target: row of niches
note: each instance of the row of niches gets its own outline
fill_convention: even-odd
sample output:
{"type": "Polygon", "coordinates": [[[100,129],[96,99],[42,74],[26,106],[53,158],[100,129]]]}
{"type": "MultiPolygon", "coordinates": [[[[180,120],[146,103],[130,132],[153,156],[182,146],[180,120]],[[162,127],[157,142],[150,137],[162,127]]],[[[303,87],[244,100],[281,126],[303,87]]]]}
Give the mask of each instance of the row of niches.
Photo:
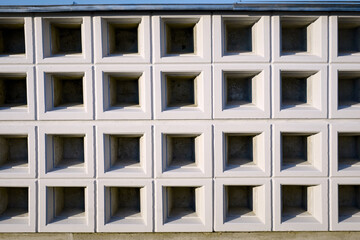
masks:
{"type": "Polygon", "coordinates": [[[12,128],[2,130],[0,136],[0,178],[13,178],[34,177],[37,171],[40,178],[57,178],[65,176],[79,178],[94,178],[94,166],[97,165],[97,176],[103,178],[151,178],[154,174],[155,178],[201,178],[213,176],[212,169],[214,164],[214,177],[266,177],[271,175],[271,168],[273,176],[292,176],[305,177],[328,176],[328,168],[332,176],[360,176],[360,127],[354,123],[343,123],[347,126],[332,125],[329,138],[326,124],[272,124],[273,143],[271,148],[271,141],[270,126],[266,124],[244,124],[215,125],[214,135],[212,140],[211,125],[188,125],[183,126],[173,125],[155,125],[155,133],[151,133],[151,125],[141,127],[128,124],[121,125],[110,128],[99,127],[94,140],[92,128],[76,126],[70,128],[64,126],[62,131],[55,127],[39,127],[38,156],[35,156],[36,146],[33,132],[24,133],[26,129],[19,129],[22,133],[16,134],[11,132],[12,128]],[[212,145],[214,145],[214,158],[212,154],[212,145]]]}
{"type": "Polygon", "coordinates": [[[223,179],[213,179],[187,180],[180,182],[174,179],[160,180],[143,179],[133,180],[70,180],[44,180],[39,182],[15,180],[11,183],[7,181],[0,183],[0,232],[111,232],[195,232],[228,231],[296,231],[359,230],[360,198],[360,183],[358,179],[354,178],[328,180],[320,178],[302,180],[298,178],[266,179],[239,179],[235,178],[223,179]],[[36,209],[40,212],[35,219],[36,209]],[[34,189],[38,185],[38,190],[34,189]],[[95,207],[97,213],[95,217],[95,207]]]}
{"type": "MultiPolygon", "coordinates": [[[[33,51],[31,34],[35,34],[37,50],[37,62],[41,63],[56,62],[91,62],[91,52],[94,51],[96,62],[150,62],[151,37],[154,39],[154,48],[155,62],[211,62],[211,15],[126,16],[115,16],[93,17],[94,23],[92,28],[91,16],[85,17],[73,16],[68,18],[60,17],[35,17],[35,31],[32,31],[32,18],[0,18],[0,58],[15,57],[12,61],[18,61],[16,57],[25,56],[28,50],[33,51]],[[92,30],[94,34],[94,45],[92,41],[92,30]]],[[[248,62],[270,62],[270,48],[274,54],[274,60],[281,62],[327,62],[328,46],[328,16],[296,16],[287,15],[281,16],[213,15],[214,47],[214,60],[221,62],[237,61],[248,62]],[[272,25],[272,38],[273,46],[270,47],[270,25],[272,25]]],[[[360,21],[359,17],[343,16],[330,16],[330,49],[332,61],[359,62],[360,44],[357,40],[360,30],[360,21]]]]}
{"type": "MultiPolygon", "coordinates": [[[[360,72],[355,65],[341,65],[331,66],[329,80],[327,76],[327,65],[302,66],[276,65],[271,68],[274,75],[270,76],[269,66],[263,65],[247,65],[225,64],[214,67],[214,76],[211,82],[211,67],[204,65],[195,66],[185,65],[173,70],[176,66],[158,66],[153,68],[153,79],[151,75],[151,68],[147,66],[130,66],[120,69],[116,66],[97,67],[95,73],[95,101],[93,101],[92,71],[91,67],[83,66],[58,66],[37,68],[37,75],[39,119],[93,119],[93,104],[95,104],[96,119],[170,119],[253,118],[270,118],[270,109],[273,108],[273,118],[327,118],[329,113],[329,118],[360,118],[360,72]],[[211,101],[213,87],[214,116],[212,116],[211,101]]],[[[1,119],[34,119],[35,100],[34,95],[34,80],[32,68],[23,73],[20,68],[10,67],[18,72],[4,72],[8,69],[1,70],[0,77],[0,105],[1,119]]]]}

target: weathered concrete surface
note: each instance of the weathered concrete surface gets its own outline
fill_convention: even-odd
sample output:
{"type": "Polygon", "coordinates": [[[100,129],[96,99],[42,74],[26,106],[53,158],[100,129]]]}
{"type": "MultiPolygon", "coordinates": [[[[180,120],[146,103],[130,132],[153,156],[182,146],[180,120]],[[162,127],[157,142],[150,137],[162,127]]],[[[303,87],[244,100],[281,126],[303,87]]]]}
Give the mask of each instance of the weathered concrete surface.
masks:
{"type": "Polygon", "coordinates": [[[55,233],[54,234],[48,233],[18,234],[20,233],[8,234],[0,234],[0,240],[145,240],[166,240],[170,239],[175,240],[235,240],[241,239],[252,240],[271,240],[275,239],[280,240],[286,240],[290,239],[295,240],[309,240],[313,239],[320,240],[336,240],[340,239],[353,240],[360,240],[360,232],[270,232],[248,233],[242,232],[244,233],[151,233],[129,234],[123,233],[119,234],[115,233],[77,234],[67,233],[63,234],[55,233]]]}

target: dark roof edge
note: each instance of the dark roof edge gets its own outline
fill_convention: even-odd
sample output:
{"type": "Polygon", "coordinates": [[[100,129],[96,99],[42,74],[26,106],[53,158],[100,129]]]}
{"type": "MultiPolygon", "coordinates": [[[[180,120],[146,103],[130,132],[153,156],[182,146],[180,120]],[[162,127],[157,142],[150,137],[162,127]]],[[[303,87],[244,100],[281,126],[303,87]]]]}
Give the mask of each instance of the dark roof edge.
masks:
{"type": "Polygon", "coordinates": [[[0,13],[21,13],[44,12],[72,12],[95,11],[305,11],[309,12],[320,11],[325,11],[356,12],[360,11],[360,1],[355,1],[347,2],[343,1],[335,2],[310,2],[306,1],[290,2],[280,2],[272,1],[270,4],[267,0],[263,2],[260,1],[256,2],[242,2],[234,4],[169,4],[165,5],[161,4],[131,4],[87,5],[69,5],[47,6],[0,6],[0,13]]]}

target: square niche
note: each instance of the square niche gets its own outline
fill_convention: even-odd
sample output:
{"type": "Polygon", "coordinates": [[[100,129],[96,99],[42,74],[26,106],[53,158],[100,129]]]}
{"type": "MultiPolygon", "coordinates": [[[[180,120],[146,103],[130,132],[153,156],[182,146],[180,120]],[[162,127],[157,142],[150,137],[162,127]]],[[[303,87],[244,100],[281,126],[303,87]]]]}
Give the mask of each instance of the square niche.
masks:
{"type": "Polygon", "coordinates": [[[138,187],[106,187],[105,211],[105,216],[106,220],[105,224],[121,223],[134,223],[138,221],[139,223],[143,222],[143,218],[141,208],[141,200],[142,188],[138,187]]]}
{"type": "Polygon", "coordinates": [[[107,82],[108,87],[105,86],[104,90],[109,92],[103,95],[109,97],[104,102],[108,110],[114,109],[131,108],[135,107],[138,108],[141,106],[140,89],[140,80],[141,74],[134,73],[132,74],[122,74],[109,74],[108,77],[108,84],[107,82]]]}
{"type": "Polygon", "coordinates": [[[165,187],[165,197],[166,197],[164,213],[165,215],[165,223],[174,222],[180,223],[184,222],[185,223],[193,218],[195,222],[197,218],[200,221],[198,213],[199,207],[196,199],[199,189],[198,187],[165,187]]]}
{"type": "Polygon", "coordinates": [[[281,185],[281,222],[296,223],[319,223],[318,217],[319,219],[318,213],[320,213],[316,210],[315,201],[322,201],[322,199],[316,199],[316,195],[319,186],[313,186],[291,185],[281,185]]]}
{"type": "Polygon", "coordinates": [[[168,55],[194,54],[196,54],[196,22],[180,21],[165,21],[165,32],[164,36],[165,38],[164,42],[165,46],[165,54],[168,55]]]}
{"type": "Polygon", "coordinates": [[[108,135],[105,137],[109,138],[110,144],[110,155],[105,160],[106,171],[111,171],[119,169],[134,168],[140,168],[141,166],[142,158],[141,160],[142,152],[143,136],[137,135],[108,135]]]}
{"type": "Polygon", "coordinates": [[[199,167],[199,156],[197,152],[200,145],[200,137],[196,135],[177,135],[169,134],[165,135],[164,160],[164,171],[166,171],[184,168],[195,168],[199,167]]]}
{"type": "Polygon", "coordinates": [[[27,90],[26,75],[10,74],[11,75],[5,74],[0,74],[0,108],[26,108],[27,106],[27,90]]]}
{"type": "Polygon", "coordinates": [[[360,53],[360,40],[359,42],[360,34],[360,22],[358,19],[338,18],[338,47],[337,52],[338,50],[338,56],[344,56],[349,55],[356,54],[360,53]]]}
{"type": "Polygon", "coordinates": [[[165,86],[166,84],[165,91],[166,108],[172,108],[193,107],[198,107],[197,96],[197,75],[188,75],[170,74],[166,74],[165,79],[166,77],[165,86]]]}
{"type": "Polygon", "coordinates": [[[338,215],[339,222],[347,222],[352,223],[356,222],[359,223],[360,221],[360,185],[338,185],[338,211],[339,217],[338,215]]]}
{"type": "Polygon", "coordinates": [[[61,55],[78,54],[82,54],[82,36],[81,23],[65,23],[52,22],[50,25],[50,35],[51,41],[50,45],[51,51],[51,55],[61,55]]]}
{"type": "Polygon", "coordinates": [[[84,148],[85,135],[46,135],[46,148],[47,152],[46,159],[46,172],[64,171],[67,172],[85,172],[85,158],[84,148]]]}
{"type": "Polygon", "coordinates": [[[84,75],[76,74],[52,74],[48,77],[50,78],[46,85],[46,93],[48,98],[51,97],[46,101],[47,106],[47,110],[52,110],[84,107],[84,100],[83,79],[84,75]]]}
{"type": "Polygon", "coordinates": [[[319,133],[281,133],[281,171],[286,170],[311,170],[320,171],[321,167],[321,151],[317,150],[321,149],[320,142],[321,137],[319,133]]]}
{"type": "Polygon", "coordinates": [[[347,133],[339,133],[338,136],[338,170],[342,170],[347,168],[356,167],[360,167],[360,133],[355,134],[347,133]]]}
{"type": "Polygon", "coordinates": [[[85,224],[87,219],[86,218],[85,193],[86,189],[83,187],[47,187],[46,190],[47,220],[46,219],[47,224],[57,223],[60,224],[85,224]]]}
{"type": "Polygon", "coordinates": [[[29,192],[28,187],[0,187],[0,224],[29,224],[29,192]]]}
{"type": "Polygon", "coordinates": [[[338,74],[338,109],[340,109],[352,107],[360,107],[360,72],[339,71],[338,74]]]}
{"type": "Polygon", "coordinates": [[[224,141],[223,165],[224,173],[233,174],[237,173],[238,174],[245,174],[245,172],[241,173],[241,171],[249,171],[248,174],[250,173],[254,174],[259,171],[264,173],[266,165],[264,149],[266,148],[265,146],[264,133],[224,133],[223,137],[224,141]]]}
{"type": "Polygon", "coordinates": [[[0,171],[11,169],[16,170],[28,168],[29,157],[28,156],[28,140],[27,136],[17,135],[0,135],[0,171]]]}
{"type": "Polygon", "coordinates": [[[327,42],[326,38],[327,34],[327,16],[284,16],[276,17],[275,15],[274,22],[275,26],[274,27],[276,34],[280,34],[278,39],[275,35],[274,41],[275,55],[275,59],[284,62],[306,61],[307,57],[311,57],[313,61],[319,62],[320,61],[326,61],[326,46],[327,42]]]}
{"type": "Polygon", "coordinates": [[[281,51],[281,55],[285,55],[308,54],[313,54],[316,49],[318,43],[315,40],[317,36],[314,34],[318,34],[315,31],[317,23],[320,19],[313,18],[309,17],[305,18],[281,17],[280,22],[281,29],[280,30],[281,34],[280,41],[281,51]]]}
{"type": "Polygon", "coordinates": [[[261,101],[259,92],[258,87],[259,75],[258,77],[259,72],[225,72],[223,78],[224,76],[224,104],[223,108],[228,109],[242,107],[242,106],[249,107],[257,106],[261,101]]]}
{"type": "Polygon", "coordinates": [[[321,87],[320,72],[305,72],[285,71],[281,71],[280,75],[281,79],[281,87],[280,85],[281,92],[281,101],[280,105],[281,109],[304,108],[302,107],[309,108],[321,109],[321,87]]]}
{"type": "Polygon", "coordinates": [[[253,52],[253,30],[255,22],[250,21],[224,20],[224,28],[225,32],[224,36],[225,50],[225,54],[237,54],[247,52],[253,52]]]}
{"type": "Polygon", "coordinates": [[[225,186],[225,197],[226,199],[224,208],[226,209],[225,216],[225,221],[228,222],[238,219],[242,217],[251,217],[255,216],[254,202],[257,198],[253,195],[255,186],[225,186]]]}
{"type": "Polygon", "coordinates": [[[0,55],[21,55],[25,54],[25,39],[24,26],[24,22],[18,23],[14,23],[11,22],[7,23],[0,23],[0,55]]]}
{"type": "Polygon", "coordinates": [[[139,40],[139,27],[140,21],[136,19],[131,20],[133,21],[115,22],[109,21],[107,22],[108,36],[108,55],[110,56],[114,55],[139,54],[139,48],[138,44],[139,40]]]}

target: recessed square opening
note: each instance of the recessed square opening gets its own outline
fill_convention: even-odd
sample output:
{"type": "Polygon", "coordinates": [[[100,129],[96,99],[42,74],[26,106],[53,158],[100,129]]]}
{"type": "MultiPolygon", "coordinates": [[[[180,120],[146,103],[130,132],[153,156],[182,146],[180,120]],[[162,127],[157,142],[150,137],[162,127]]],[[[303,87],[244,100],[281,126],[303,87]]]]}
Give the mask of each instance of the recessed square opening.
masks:
{"type": "Polygon", "coordinates": [[[282,169],[285,169],[297,166],[306,165],[304,166],[313,165],[313,158],[311,150],[313,149],[313,140],[311,134],[297,134],[285,133],[287,134],[282,134],[281,139],[282,156],[281,163],[282,169]]]}
{"type": "Polygon", "coordinates": [[[25,42],[24,23],[13,23],[15,24],[9,23],[10,24],[2,23],[4,24],[0,24],[0,55],[8,55],[25,54],[25,42]]]}
{"type": "Polygon", "coordinates": [[[109,54],[112,55],[135,54],[139,53],[138,52],[138,35],[139,23],[113,23],[109,22],[108,27],[109,54]]]}
{"type": "Polygon", "coordinates": [[[141,136],[127,135],[111,135],[110,138],[110,170],[113,169],[123,168],[130,167],[140,167],[141,157],[141,136]]]}
{"type": "Polygon", "coordinates": [[[4,75],[0,75],[0,108],[24,107],[28,106],[27,105],[27,91],[26,76],[4,75]]]}
{"type": "Polygon", "coordinates": [[[254,201],[255,199],[253,195],[254,186],[225,186],[226,206],[225,204],[226,220],[227,221],[233,220],[241,217],[254,216],[256,215],[254,211],[254,201]]]}
{"type": "Polygon", "coordinates": [[[356,134],[339,134],[338,137],[338,166],[339,170],[342,169],[354,166],[360,166],[360,135],[359,132],[356,136],[356,134]]]}
{"type": "Polygon", "coordinates": [[[338,108],[343,108],[355,106],[359,106],[360,108],[360,72],[339,72],[338,75],[338,108]]]}
{"type": "Polygon", "coordinates": [[[197,87],[197,79],[196,81],[197,76],[192,75],[188,76],[184,75],[166,75],[166,107],[197,107],[197,93],[196,95],[197,87]]]}
{"type": "Polygon", "coordinates": [[[0,170],[28,167],[28,141],[27,136],[2,135],[0,137],[0,170]]]}
{"type": "Polygon", "coordinates": [[[309,32],[309,28],[313,20],[295,20],[287,18],[281,18],[281,52],[284,54],[290,54],[303,53],[310,52],[311,48],[310,44],[311,36],[309,32]]]}
{"type": "Polygon", "coordinates": [[[52,81],[53,87],[53,107],[56,108],[79,107],[82,107],[84,102],[83,95],[83,76],[73,76],[57,75],[52,76],[53,83],[52,81]]]}
{"type": "Polygon", "coordinates": [[[254,149],[255,135],[242,135],[230,134],[226,134],[226,166],[227,168],[238,167],[244,165],[254,165],[256,164],[256,160],[254,157],[254,149]]]}
{"type": "Polygon", "coordinates": [[[49,135],[47,142],[47,147],[49,150],[47,162],[47,167],[48,171],[54,171],[64,169],[83,168],[85,159],[84,154],[84,136],[68,135],[49,135]]]}
{"type": "Polygon", "coordinates": [[[192,167],[197,167],[198,161],[196,154],[196,142],[198,141],[197,136],[179,135],[166,135],[165,139],[166,141],[166,170],[181,168],[192,167]]]}
{"type": "Polygon", "coordinates": [[[234,107],[238,107],[242,105],[252,104],[256,104],[255,100],[256,96],[254,89],[252,88],[256,86],[256,81],[255,77],[256,77],[258,73],[247,73],[224,73],[225,85],[224,91],[225,101],[225,107],[231,108],[234,107]]]}
{"type": "Polygon", "coordinates": [[[313,84],[312,76],[316,73],[302,72],[281,72],[281,108],[288,108],[300,106],[312,106],[314,101],[313,102],[313,98],[317,98],[314,92],[313,88],[314,82],[313,84]]]}
{"type": "Polygon", "coordinates": [[[357,219],[358,222],[360,222],[360,186],[358,185],[340,185],[338,186],[339,216],[339,222],[349,219],[357,219]]]}
{"type": "Polygon", "coordinates": [[[166,210],[165,208],[166,214],[166,222],[170,222],[184,218],[198,217],[196,203],[196,193],[197,187],[166,187],[166,210]]]}
{"type": "Polygon", "coordinates": [[[360,40],[359,42],[360,34],[360,23],[357,21],[353,19],[349,21],[344,19],[338,18],[338,55],[349,55],[360,52],[360,40]]]}
{"type": "Polygon", "coordinates": [[[27,187],[0,187],[0,222],[5,223],[22,223],[21,220],[25,220],[29,215],[29,208],[28,203],[29,201],[28,196],[28,192],[29,192],[27,187]]]}
{"type": "Polygon", "coordinates": [[[281,185],[281,193],[282,209],[281,216],[283,222],[289,220],[293,218],[302,217],[308,217],[312,215],[309,211],[310,206],[311,202],[309,202],[309,195],[311,190],[311,186],[286,185],[281,185]]]}
{"type": "Polygon", "coordinates": [[[253,46],[253,30],[255,22],[240,21],[234,20],[224,20],[225,36],[225,54],[237,54],[247,52],[252,52],[254,47],[253,46]]]}
{"type": "Polygon", "coordinates": [[[166,54],[196,54],[196,23],[181,23],[165,22],[165,36],[166,50],[166,54]]]}
{"type": "Polygon", "coordinates": [[[134,75],[134,76],[131,75],[127,76],[109,76],[110,107],[140,107],[139,96],[139,80],[140,76],[134,75]]]}
{"type": "Polygon", "coordinates": [[[86,217],[85,208],[85,187],[47,187],[47,209],[48,223],[52,223],[62,221],[71,221],[71,219],[82,219],[86,217]]]}
{"type": "Polygon", "coordinates": [[[82,40],[81,25],[83,24],[77,23],[50,23],[51,27],[50,26],[51,34],[51,54],[54,55],[80,54],[82,53],[82,40]]]}
{"type": "Polygon", "coordinates": [[[140,194],[141,188],[139,187],[110,187],[106,189],[111,196],[106,200],[107,207],[106,205],[106,215],[107,223],[115,222],[121,220],[128,219],[141,218],[141,203],[140,198],[141,192],[140,194]]]}

